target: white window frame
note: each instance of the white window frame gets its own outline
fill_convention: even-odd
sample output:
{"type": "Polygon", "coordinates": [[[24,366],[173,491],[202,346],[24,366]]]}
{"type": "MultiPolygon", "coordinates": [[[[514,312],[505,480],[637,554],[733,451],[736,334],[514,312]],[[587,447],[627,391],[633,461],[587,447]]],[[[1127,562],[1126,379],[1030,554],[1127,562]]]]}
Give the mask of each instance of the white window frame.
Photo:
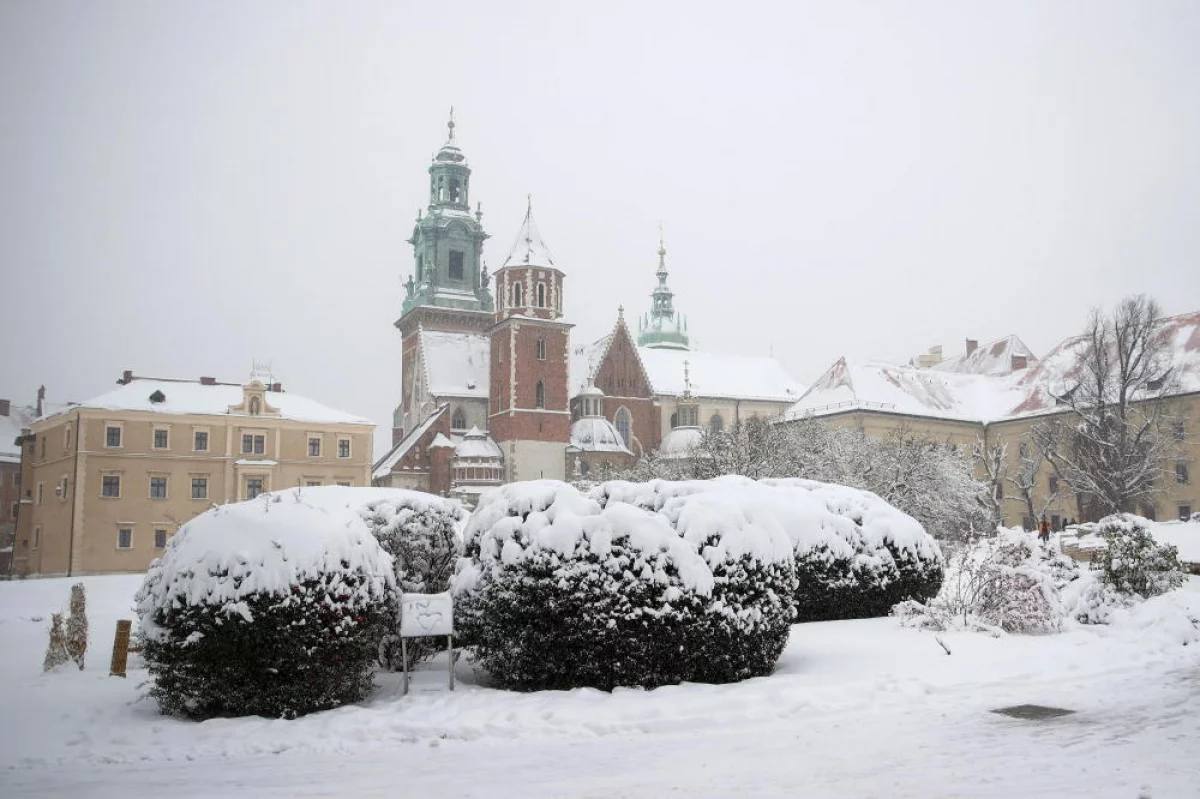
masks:
{"type": "Polygon", "coordinates": [[[71,446],[71,441],[72,423],[68,422],[64,425],[64,432],[63,445],[65,450],[69,451],[71,446]]]}
{"type": "Polygon", "coordinates": [[[44,482],[38,481],[36,488],[36,504],[40,506],[43,504],[44,494],[44,482]]]}
{"type": "Polygon", "coordinates": [[[151,449],[155,451],[165,451],[170,449],[170,430],[169,426],[158,424],[152,425],[151,449]],[[157,441],[159,432],[165,433],[166,445],[159,447],[157,441]]]}
{"type": "Polygon", "coordinates": [[[101,499],[122,499],[123,474],[111,473],[101,473],[100,486],[101,489],[100,494],[101,499]],[[104,494],[105,478],[115,478],[117,481],[117,493],[113,495],[104,494]]]}
{"type": "Polygon", "coordinates": [[[270,491],[266,474],[247,474],[243,476],[241,490],[243,501],[247,501],[270,491]],[[258,480],[261,484],[261,488],[258,494],[254,497],[249,496],[249,482],[252,480],[258,480]]]}
{"type": "Polygon", "coordinates": [[[116,549],[121,551],[133,549],[134,529],[134,524],[117,524],[117,534],[116,549]],[[128,545],[124,546],[121,545],[121,532],[128,529],[129,533],[129,538],[128,545]]]}
{"type": "Polygon", "coordinates": [[[105,421],[105,439],[104,448],[109,449],[120,449],[124,448],[124,422],[105,421]],[[119,443],[115,445],[109,444],[109,431],[114,428],[118,430],[118,437],[119,443]]]}
{"type": "Polygon", "coordinates": [[[165,549],[166,544],[170,539],[169,527],[157,526],[153,528],[153,539],[154,549],[158,550],[165,549]],[[158,533],[163,532],[163,542],[162,546],[158,546],[158,533]]]}
{"type": "Polygon", "coordinates": [[[193,452],[210,452],[212,439],[210,429],[206,427],[193,427],[193,452]],[[200,449],[196,448],[196,440],[198,435],[202,434],[205,436],[205,449],[200,449]]]}
{"type": "Polygon", "coordinates": [[[307,432],[305,438],[305,450],[307,458],[319,458],[323,457],[324,450],[323,443],[323,435],[316,432],[307,432]],[[313,455],[312,448],[312,444],[314,440],[317,442],[317,453],[313,455]]]}
{"type": "Polygon", "coordinates": [[[159,474],[150,474],[148,477],[148,498],[155,501],[160,501],[169,499],[169,475],[159,474]],[[164,481],[163,489],[164,491],[163,496],[159,497],[154,495],[154,481],[160,479],[164,481]]]}
{"type": "Polygon", "coordinates": [[[201,501],[205,501],[209,499],[209,485],[210,475],[206,474],[191,474],[189,477],[189,495],[192,500],[201,501]],[[204,495],[200,497],[195,496],[195,480],[204,480],[204,495]]]}
{"type": "Polygon", "coordinates": [[[352,457],[353,452],[352,437],[346,436],[339,436],[337,440],[337,457],[343,459],[348,459],[352,457]],[[346,454],[342,455],[342,444],[345,443],[345,448],[346,454]]]}
{"type": "Polygon", "coordinates": [[[242,442],[239,448],[243,455],[266,455],[266,431],[250,431],[243,429],[241,432],[242,442]],[[262,452],[255,451],[255,446],[260,438],[262,439],[262,452]],[[248,436],[251,440],[251,445],[249,451],[245,447],[245,440],[248,436]]]}
{"type": "Polygon", "coordinates": [[[40,547],[40,540],[42,529],[41,525],[35,525],[33,529],[33,542],[31,548],[33,550],[38,550],[40,547]]]}

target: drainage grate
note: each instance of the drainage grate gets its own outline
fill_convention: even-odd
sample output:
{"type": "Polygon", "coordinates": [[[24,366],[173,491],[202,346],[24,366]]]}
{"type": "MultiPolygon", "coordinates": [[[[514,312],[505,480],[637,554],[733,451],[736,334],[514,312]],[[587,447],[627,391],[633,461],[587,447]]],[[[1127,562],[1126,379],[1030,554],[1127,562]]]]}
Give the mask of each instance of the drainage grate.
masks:
{"type": "Polygon", "coordinates": [[[1073,710],[1030,704],[1023,704],[992,710],[991,712],[1021,719],[1032,720],[1038,720],[1058,717],[1075,713],[1073,710]]]}

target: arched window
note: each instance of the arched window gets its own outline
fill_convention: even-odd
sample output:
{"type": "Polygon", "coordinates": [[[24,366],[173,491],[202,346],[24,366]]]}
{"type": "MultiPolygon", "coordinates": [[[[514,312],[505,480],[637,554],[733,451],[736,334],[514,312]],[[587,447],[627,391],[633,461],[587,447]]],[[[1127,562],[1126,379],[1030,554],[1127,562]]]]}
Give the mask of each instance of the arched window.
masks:
{"type": "Polygon", "coordinates": [[[710,431],[715,434],[723,431],[723,420],[719,413],[714,413],[710,419],[709,426],[710,431]]]}
{"type": "Polygon", "coordinates": [[[539,409],[545,408],[545,387],[543,381],[539,380],[536,385],[535,398],[535,407],[539,409]]]}
{"type": "Polygon", "coordinates": [[[540,282],[537,284],[536,297],[536,301],[537,307],[542,308],[546,307],[545,296],[545,284],[540,282]]]}
{"type": "Polygon", "coordinates": [[[622,407],[616,413],[614,421],[615,426],[625,446],[627,447],[631,446],[631,414],[626,408],[622,407]]]}
{"type": "Polygon", "coordinates": [[[523,285],[520,283],[515,283],[512,287],[512,305],[515,307],[519,307],[523,306],[523,285]]]}
{"type": "Polygon", "coordinates": [[[452,178],[449,184],[449,199],[451,203],[459,203],[459,195],[460,185],[458,179],[452,178]]]}
{"type": "Polygon", "coordinates": [[[536,356],[538,360],[546,360],[546,344],[544,338],[539,337],[536,341],[536,356]]]}
{"type": "Polygon", "coordinates": [[[465,414],[462,408],[459,407],[454,410],[452,417],[451,426],[453,430],[462,430],[466,429],[466,419],[465,414]]]}
{"type": "Polygon", "coordinates": [[[249,410],[250,415],[259,415],[261,411],[261,400],[256,396],[250,399],[249,410]]]}

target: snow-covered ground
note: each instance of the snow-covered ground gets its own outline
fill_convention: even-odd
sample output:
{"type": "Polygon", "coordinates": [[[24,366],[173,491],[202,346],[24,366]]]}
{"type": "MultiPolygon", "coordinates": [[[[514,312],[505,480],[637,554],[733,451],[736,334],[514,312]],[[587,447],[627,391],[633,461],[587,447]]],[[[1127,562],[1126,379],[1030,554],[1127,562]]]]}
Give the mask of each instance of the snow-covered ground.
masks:
{"type": "Polygon", "coordinates": [[[1180,591],[1151,601],[1112,627],[1074,628],[1057,636],[995,638],[973,633],[942,633],[949,657],[930,633],[904,629],[893,619],[797,625],[775,675],[729,686],[682,685],[650,691],[507,693],[482,686],[466,662],[457,666],[458,691],[446,691],[444,660],[418,673],[411,696],[398,697],[394,675],[383,675],[371,702],[290,721],[253,718],[196,723],[161,717],[150,700],[138,701],[146,672],[134,669],[128,679],[107,677],[114,622],[130,617],[138,576],[85,577],[92,637],[86,669],[41,674],[49,612],[66,608],[70,579],[0,583],[0,676],[6,689],[0,724],[0,796],[90,796],[563,797],[762,796],[1177,797],[1200,796],[1200,646],[1190,625],[1148,623],[1200,612],[1200,577],[1180,591]],[[1021,721],[988,711],[1024,702],[1074,709],[1075,714],[1051,720],[1021,721]]]}

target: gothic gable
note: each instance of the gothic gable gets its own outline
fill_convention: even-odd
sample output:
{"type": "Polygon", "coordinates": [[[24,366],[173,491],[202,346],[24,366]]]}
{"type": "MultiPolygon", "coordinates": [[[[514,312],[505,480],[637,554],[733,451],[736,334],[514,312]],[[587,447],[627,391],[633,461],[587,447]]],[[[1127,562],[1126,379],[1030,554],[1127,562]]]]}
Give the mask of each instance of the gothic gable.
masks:
{"type": "Polygon", "coordinates": [[[606,350],[595,373],[594,384],[609,397],[621,397],[652,398],[652,392],[650,383],[634,342],[622,317],[617,323],[606,350]]]}

